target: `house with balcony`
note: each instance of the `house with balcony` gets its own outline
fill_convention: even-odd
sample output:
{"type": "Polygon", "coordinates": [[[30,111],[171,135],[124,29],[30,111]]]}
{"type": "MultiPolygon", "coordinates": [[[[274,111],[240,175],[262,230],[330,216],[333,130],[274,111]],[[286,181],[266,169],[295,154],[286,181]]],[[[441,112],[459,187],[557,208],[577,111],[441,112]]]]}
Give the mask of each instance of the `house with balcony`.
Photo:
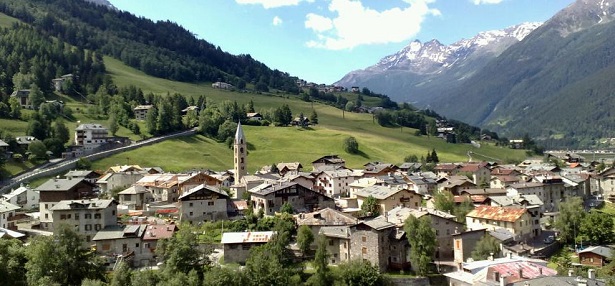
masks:
{"type": "Polygon", "coordinates": [[[180,196],[178,200],[180,204],[180,220],[183,221],[198,222],[222,220],[228,219],[229,206],[231,202],[229,195],[216,187],[203,184],[191,189],[180,196]]]}
{"type": "Polygon", "coordinates": [[[273,215],[277,212],[279,212],[282,205],[289,203],[296,212],[311,212],[320,209],[336,207],[333,199],[325,195],[315,191],[295,182],[273,182],[271,183],[264,183],[248,190],[251,195],[250,199],[255,213],[262,209],[265,215],[273,215]]]}
{"type": "Polygon", "coordinates": [[[108,226],[113,226],[117,225],[117,207],[118,203],[114,200],[89,199],[91,200],[62,200],[49,209],[52,215],[52,229],[57,231],[59,224],[66,224],[70,226],[74,226],[75,231],[85,237],[84,243],[89,246],[93,237],[101,230],[108,226]]]}

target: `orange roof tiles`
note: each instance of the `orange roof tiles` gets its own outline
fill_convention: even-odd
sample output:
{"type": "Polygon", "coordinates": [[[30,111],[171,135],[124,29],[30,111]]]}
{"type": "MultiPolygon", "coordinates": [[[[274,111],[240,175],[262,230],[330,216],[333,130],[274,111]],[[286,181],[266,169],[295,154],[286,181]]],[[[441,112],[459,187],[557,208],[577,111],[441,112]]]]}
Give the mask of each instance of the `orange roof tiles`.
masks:
{"type": "Polygon", "coordinates": [[[527,212],[525,208],[511,208],[482,205],[477,207],[469,213],[467,215],[468,217],[479,218],[498,221],[516,222],[519,219],[527,212]]]}

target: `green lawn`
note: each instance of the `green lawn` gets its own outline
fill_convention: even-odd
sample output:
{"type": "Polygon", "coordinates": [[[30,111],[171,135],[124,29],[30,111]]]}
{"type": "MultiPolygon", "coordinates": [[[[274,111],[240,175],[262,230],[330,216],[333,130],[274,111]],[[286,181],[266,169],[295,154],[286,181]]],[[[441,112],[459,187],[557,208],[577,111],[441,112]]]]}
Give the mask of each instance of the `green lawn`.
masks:
{"type": "Polygon", "coordinates": [[[9,161],[1,168],[0,169],[0,178],[7,178],[5,177],[13,176],[25,170],[34,166],[31,162],[27,161],[26,162],[22,162],[16,163],[18,162],[9,161]]]}
{"type": "Polygon", "coordinates": [[[15,22],[16,23],[21,21],[15,18],[14,18],[2,13],[0,13],[0,27],[4,28],[8,28],[12,26],[15,22]]]}
{"type": "MultiPolygon", "coordinates": [[[[488,160],[495,158],[502,160],[521,160],[526,157],[524,151],[497,147],[484,143],[482,148],[476,148],[468,144],[449,144],[438,138],[414,135],[417,130],[409,128],[386,128],[378,125],[371,114],[348,113],[325,104],[305,102],[293,95],[244,93],[213,89],[209,83],[195,84],[175,82],[151,77],[112,58],[105,57],[105,63],[108,71],[118,86],[136,85],[146,93],[151,92],[157,94],[178,93],[189,96],[205,95],[211,101],[235,100],[243,105],[253,99],[257,111],[264,111],[287,103],[295,115],[302,113],[309,117],[313,109],[317,111],[320,123],[313,128],[303,129],[292,127],[260,127],[248,126],[244,127],[249,145],[248,167],[251,173],[263,166],[278,162],[287,162],[298,161],[306,165],[323,155],[339,154],[346,160],[349,167],[357,168],[370,161],[381,161],[393,163],[402,163],[405,156],[414,155],[420,158],[433,149],[437,151],[440,160],[444,162],[468,161],[468,151],[474,152],[473,158],[488,160]],[[353,136],[357,139],[361,153],[357,155],[346,154],[343,150],[343,140],[349,136],[353,136]]],[[[199,135],[193,137],[170,140],[113,156],[94,162],[94,168],[104,170],[110,165],[131,163],[146,166],[160,166],[169,171],[180,171],[196,168],[206,168],[220,170],[232,168],[232,150],[224,144],[199,135]]],[[[53,99],[63,100],[73,111],[75,120],[66,122],[68,128],[72,130],[80,123],[99,123],[107,126],[107,118],[94,118],[87,114],[87,104],[79,99],[75,99],[59,94],[53,94],[53,99]]],[[[28,123],[24,121],[6,120],[0,122],[0,126],[17,135],[24,134],[28,123]]],[[[121,126],[116,135],[129,137],[136,140],[141,138],[121,126]]],[[[351,100],[356,99],[357,94],[345,94],[351,100]]],[[[140,122],[143,131],[144,123],[140,122]]]]}

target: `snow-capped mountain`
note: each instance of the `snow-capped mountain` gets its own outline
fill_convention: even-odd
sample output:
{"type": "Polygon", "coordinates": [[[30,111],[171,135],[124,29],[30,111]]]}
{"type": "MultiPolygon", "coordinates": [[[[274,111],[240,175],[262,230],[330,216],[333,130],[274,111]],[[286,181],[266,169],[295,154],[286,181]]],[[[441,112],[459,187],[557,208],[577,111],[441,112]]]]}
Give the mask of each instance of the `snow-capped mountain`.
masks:
{"type": "Polygon", "coordinates": [[[403,49],[395,54],[387,56],[380,60],[376,65],[369,68],[367,70],[383,71],[392,70],[406,70],[418,73],[428,73],[439,72],[441,68],[450,68],[458,64],[462,64],[464,60],[470,59],[473,53],[478,52],[487,52],[496,55],[515,42],[523,40],[529,33],[541,25],[543,23],[524,23],[519,25],[500,30],[482,32],[470,39],[463,39],[448,46],[444,45],[435,39],[425,43],[415,40],[403,49]]]}
{"type": "Polygon", "coordinates": [[[425,43],[415,40],[398,52],[383,58],[376,64],[363,70],[352,71],[335,84],[347,87],[355,86],[368,87],[372,90],[389,95],[393,100],[411,102],[420,105],[427,105],[429,97],[434,93],[438,94],[451,87],[461,80],[469,77],[509,47],[522,40],[542,23],[525,23],[504,29],[482,32],[469,39],[463,39],[447,46],[434,39],[425,43]]]}

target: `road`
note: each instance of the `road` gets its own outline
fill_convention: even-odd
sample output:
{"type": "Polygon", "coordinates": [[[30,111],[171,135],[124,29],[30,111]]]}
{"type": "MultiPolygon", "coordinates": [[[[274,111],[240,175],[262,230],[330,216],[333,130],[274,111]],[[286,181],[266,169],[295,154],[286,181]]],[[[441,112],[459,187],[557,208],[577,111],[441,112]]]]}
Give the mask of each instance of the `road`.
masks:
{"type": "MultiPolygon", "coordinates": [[[[64,170],[66,170],[67,166],[73,166],[80,158],[74,159],[64,159],[48,163],[14,177],[4,182],[3,186],[0,190],[0,194],[8,192],[11,188],[20,184],[21,183],[41,177],[56,174],[64,170]]],[[[107,150],[81,157],[87,159],[96,158],[106,157],[114,154],[148,145],[157,142],[176,137],[189,136],[196,134],[197,128],[192,128],[192,129],[143,140],[144,141],[134,142],[129,145],[109,150],[107,150]]]]}

